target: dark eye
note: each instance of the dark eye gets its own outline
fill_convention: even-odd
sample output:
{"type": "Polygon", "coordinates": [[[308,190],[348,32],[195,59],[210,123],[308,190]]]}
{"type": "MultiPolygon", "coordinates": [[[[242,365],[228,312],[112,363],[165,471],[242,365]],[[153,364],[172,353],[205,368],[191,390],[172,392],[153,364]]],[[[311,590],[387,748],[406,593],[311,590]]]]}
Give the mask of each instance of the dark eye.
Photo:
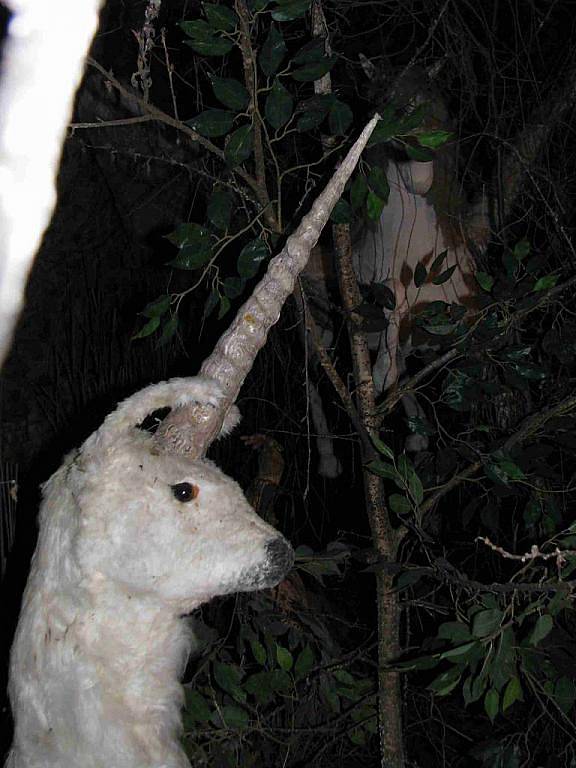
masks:
{"type": "Polygon", "coordinates": [[[194,499],[199,495],[199,487],[187,482],[183,482],[171,486],[172,492],[176,500],[184,503],[194,499]]]}

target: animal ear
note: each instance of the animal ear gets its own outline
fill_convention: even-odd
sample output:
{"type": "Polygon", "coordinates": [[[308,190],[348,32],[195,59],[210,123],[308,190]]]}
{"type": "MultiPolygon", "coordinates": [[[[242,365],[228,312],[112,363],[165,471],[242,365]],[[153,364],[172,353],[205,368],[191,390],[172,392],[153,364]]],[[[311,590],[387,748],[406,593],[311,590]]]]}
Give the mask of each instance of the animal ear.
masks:
{"type": "Polygon", "coordinates": [[[371,81],[376,80],[378,71],[377,68],[364,54],[360,53],[359,58],[362,68],[367,78],[371,81]]]}
{"type": "Polygon", "coordinates": [[[237,405],[232,405],[228,411],[225,417],[218,437],[223,437],[231,433],[239,423],[242,417],[237,405]]]}
{"type": "MultiPolygon", "coordinates": [[[[144,421],[147,416],[153,412],[167,407],[173,410],[189,405],[200,404],[218,408],[224,398],[220,385],[210,378],[203,376],[186,378],[176,378],[148,386],[121,402],[113,412],[109,414],[96,434],[99,441],[111,442],[128,433],[133,428],[144,421]]],[[[220,435],[228,434],[239,423],[240,415],[236,406],[231,406],[225,418],[220,435]]]]}

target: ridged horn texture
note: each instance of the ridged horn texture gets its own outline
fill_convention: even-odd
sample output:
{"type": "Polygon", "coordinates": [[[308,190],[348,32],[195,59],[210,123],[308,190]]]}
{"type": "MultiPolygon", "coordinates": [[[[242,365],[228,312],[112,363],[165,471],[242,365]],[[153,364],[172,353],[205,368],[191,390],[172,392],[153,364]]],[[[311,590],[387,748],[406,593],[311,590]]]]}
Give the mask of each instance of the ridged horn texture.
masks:
{"type": "Polygon", "coordinates": [[[251,297],[242,305],[230,327],[221,337],[210,356],[205,360],[200,374],[218,382],[223,395],[217,407],[206,407],[199,403],[178,408],[171,412],[156,433],[156,450],[165,453],[185,453],[195,459],[203,456],[211,442],[218,434],[226,412],[234,402],[259,350],[264,346],[269,330],[277,321],[284,303],[294,289],[296,279],[308,260],[310,253],[353,171],[379,119],[377,114],[369,122],[323,191],[316,200],[294,233],[290,236],[281,252],[271,260],[265,275],[256,287],[251,297]]]}

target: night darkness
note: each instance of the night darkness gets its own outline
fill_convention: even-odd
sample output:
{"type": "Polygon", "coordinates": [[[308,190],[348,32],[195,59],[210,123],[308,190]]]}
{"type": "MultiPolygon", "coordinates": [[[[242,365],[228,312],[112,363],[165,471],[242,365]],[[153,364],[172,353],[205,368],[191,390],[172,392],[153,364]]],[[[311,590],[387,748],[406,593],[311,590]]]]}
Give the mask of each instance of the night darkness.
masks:
{"type": "Polygon", "coordinates": [[[77,98],[58,177],[58,203],[28,281],[26,305],[0,379],[0,503],[2,546],[1,755],[11,747],[12,722],[5,692],[9,652],[36,538],[40,486],[123,398],[154,381],[195,374],[274,254],[279,251],[375,108],[383,115],[379,143],[366,153],[321,240],[324,258],[332,264],[340,237],[357,248],[366,232],[373,233],[389,194],[390,166],[434,161],[434,184],[426,199],[436,212],[448,253],[434,241],[419,263],[398,273],[406,295],[440,288],[399,325],[401,338],[413,341],[405,372],[386,394],[376,392],[376,414],[367,412],[356,351],[365,333],[385,333],[401,302],[382,278],[352,289],[333,267],[322,296],[307,277],[299,286],[307,299],[290,298],[237,399],[243,418],[238,430],[212,447],[209,456],[241,485],[255,509],[288,538],[298,553],[296,568],[276,590],[217,599],[193,614],[199,643],[185,671],[184,747],[193,765],[230,767],[385,766],[389,768],[574,768],[576,764],[576,618],[573,601],[576,537],[573,501],[576,454],[576,322],[572,300],[576,283],[576,26],[573,0],[379,0],[323,0],[331,53],[313,36],[309,0],[164,0],[149,30],[144,29],[145,0],[107,0],[77,98]],[[321,477],[309,393],[317,385],[340,472],[336,478],[321,477]],[[442,291],[460,274],[449,260],[455,248],[473,263],[464,310],[442,291]],[[419,410],[405,413],[396,390],[408,380],[419,410]],[[306,352],[325,342],[320,326],[332,329],[324,363],[306,352]],[[359,60],[362,54],[377,67],[377,79],[369,84],[359,60]],[[330,72],[331,92],[315,93],[314,84],[330,72]]]}

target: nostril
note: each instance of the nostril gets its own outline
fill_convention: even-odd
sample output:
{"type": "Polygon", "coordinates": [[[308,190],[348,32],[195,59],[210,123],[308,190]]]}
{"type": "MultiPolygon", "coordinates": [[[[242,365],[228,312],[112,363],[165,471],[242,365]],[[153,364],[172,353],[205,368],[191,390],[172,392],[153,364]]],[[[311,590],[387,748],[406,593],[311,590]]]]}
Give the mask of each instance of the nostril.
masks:
{"type": "Polygon", "coordinates": [[[288,572],[292,566],[294,561],[294,553],[291,546],[283,536],[278,536],[266,544],[266,552],[268,559],[270,569],[277,573],[279,578],[288,572]]]}

